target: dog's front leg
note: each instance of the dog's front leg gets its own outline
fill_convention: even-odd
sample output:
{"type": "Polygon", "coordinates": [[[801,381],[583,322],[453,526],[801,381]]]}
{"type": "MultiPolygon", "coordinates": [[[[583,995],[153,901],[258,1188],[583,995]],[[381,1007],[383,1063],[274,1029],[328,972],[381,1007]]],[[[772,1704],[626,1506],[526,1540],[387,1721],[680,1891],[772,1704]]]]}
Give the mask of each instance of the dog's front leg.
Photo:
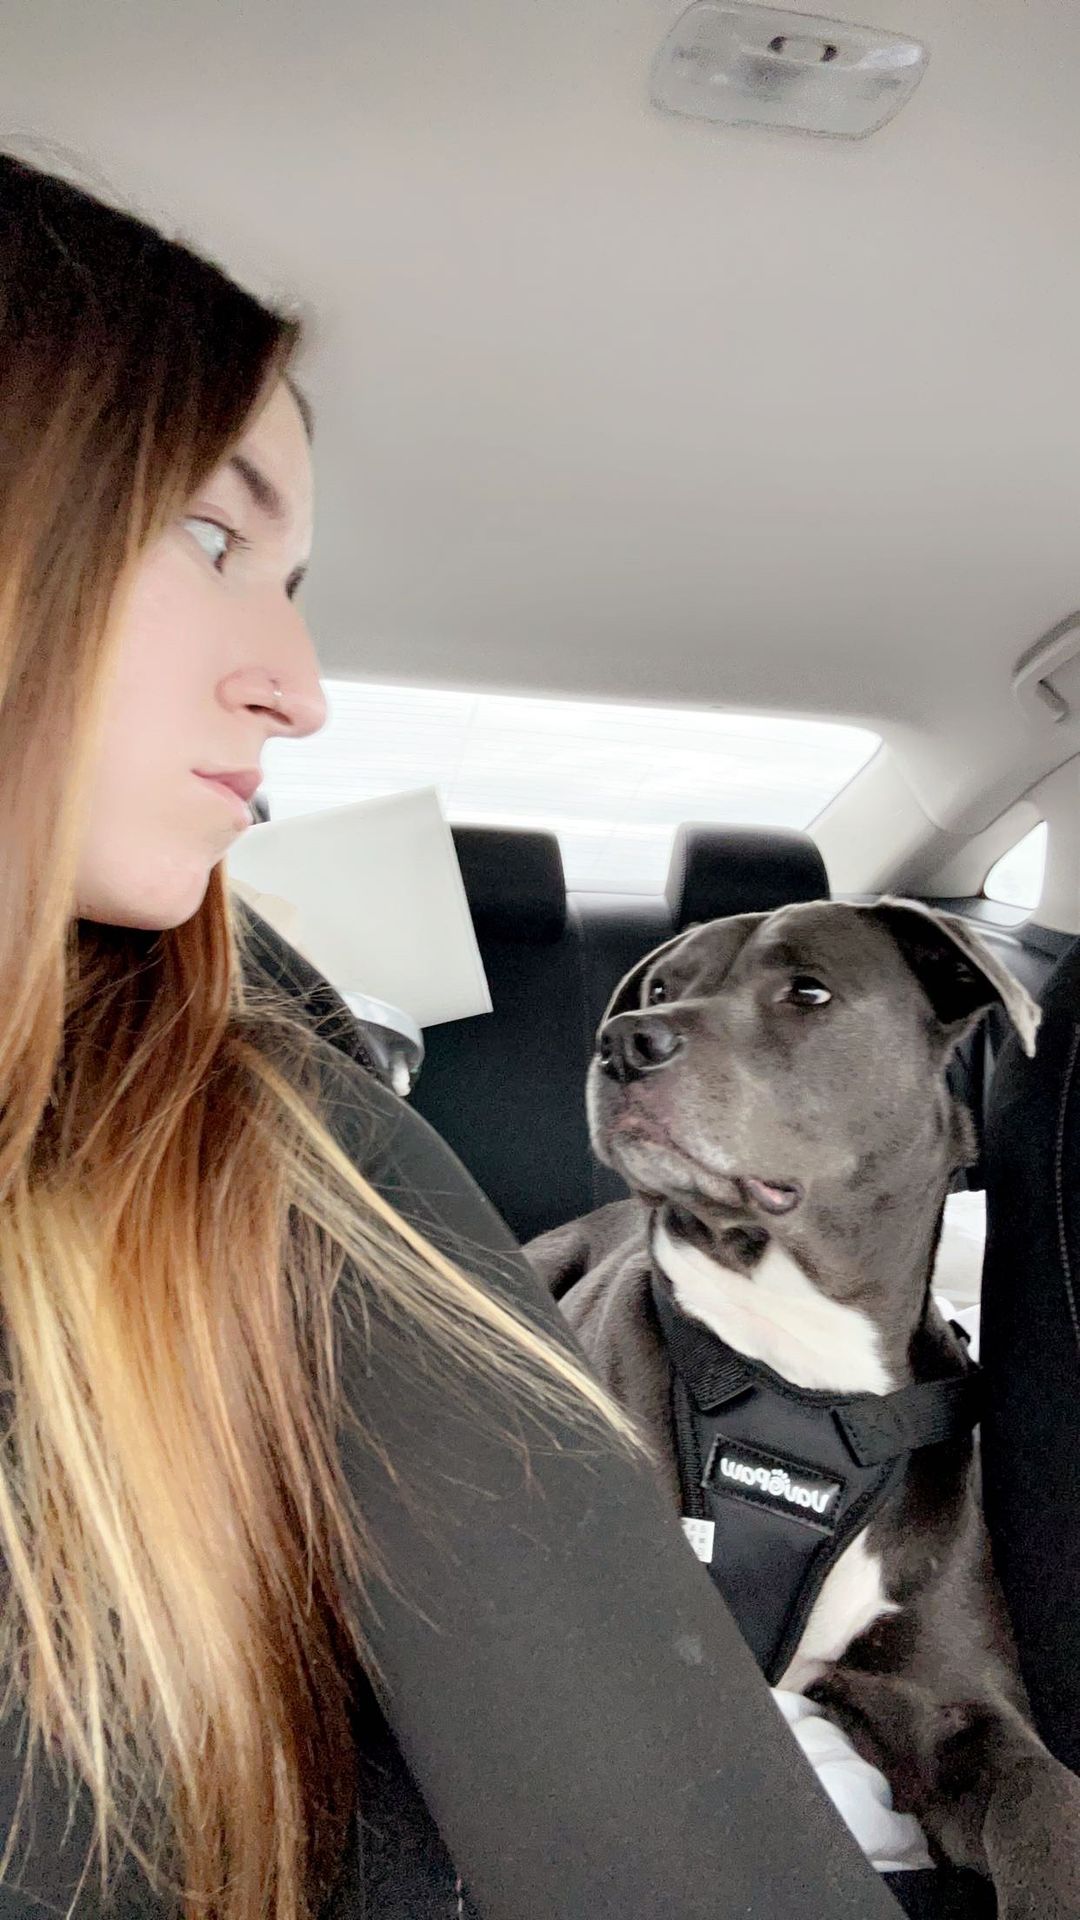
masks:
{"type": "Polygon", "coordinates": [[[1080,1920],[1080,1780],[1052,1757],[1011,1704],[991,1696],[944,1704],[931,1689],[904,1678],[835,1667],[809,1693],[848,1734],[857,1750],[887,1776],[897,1809],[917,1816],[937,1858],[990,1876],[997,1892],[999,1920],[1080,1920]]]}
{"type": "Polygon", "coordinates": [[[922,1759],[934,1803],[923,1819],[951,1859],[965,1856],[991,1876],[997,1896],[999,1920],[1080,1920],[1080,1780],[1056,1760],[1012,1705],[986,1698],[929,1710],[921,1730],[930,1743],[922,1759]]]}
{"type": "Polygon", "coordinates": [[[1080,1780],[1038,1745],[1034,1751],[1016,1754],[996,1767],[981,1832],[988,1865],[998,1896],[1000,1920],[1077,1920],[1080,1915],[1080,1780]]]}

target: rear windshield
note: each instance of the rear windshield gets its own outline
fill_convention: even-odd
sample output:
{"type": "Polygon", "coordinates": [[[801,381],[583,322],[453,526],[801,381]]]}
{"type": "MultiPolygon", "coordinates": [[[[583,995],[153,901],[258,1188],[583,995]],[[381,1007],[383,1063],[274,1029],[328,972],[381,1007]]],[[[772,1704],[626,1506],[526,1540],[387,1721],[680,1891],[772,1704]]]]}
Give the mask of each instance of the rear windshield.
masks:
{"type": "Polygon", "coordinates": [[[322,733],[306,740],[269,743],[266,788],[273,818],[284,818],[421,786],[436,786],[450,821],[549,829],[559,836],[569,888],[651,894],[663,891],[674,828],[685,821],[806,827],[870,759],[880,743],[877,735],[848,725],[721,712],[511,696],[327,680],[330,720],[322,733]]]}

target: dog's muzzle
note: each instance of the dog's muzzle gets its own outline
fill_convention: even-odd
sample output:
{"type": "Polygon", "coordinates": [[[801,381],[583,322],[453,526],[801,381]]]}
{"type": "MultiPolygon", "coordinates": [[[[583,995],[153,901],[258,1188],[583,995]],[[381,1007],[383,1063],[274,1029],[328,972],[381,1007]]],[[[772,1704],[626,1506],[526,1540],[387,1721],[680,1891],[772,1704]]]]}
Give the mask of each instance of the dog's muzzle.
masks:
{"type": "Polygon", "coordinates": [[[619,1016],[601,1031],[597,1050],[600,1067],[605,1075],[621,1084],[626,1084],[670,1065],[685,1049],[685,1038],[663,1016],[619,1016]]]}

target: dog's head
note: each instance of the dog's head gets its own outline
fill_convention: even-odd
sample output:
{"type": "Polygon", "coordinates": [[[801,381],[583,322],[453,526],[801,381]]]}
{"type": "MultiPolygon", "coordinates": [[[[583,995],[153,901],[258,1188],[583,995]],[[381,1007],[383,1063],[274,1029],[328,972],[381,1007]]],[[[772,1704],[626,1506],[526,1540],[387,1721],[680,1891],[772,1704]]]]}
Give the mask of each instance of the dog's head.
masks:
{"type": "Polygon", "coordinates": [[[589,1075],[588,1108],[594,1150],[646,1198],[703,1206],[771,1228],[798,1214],[809,1197],[831,1207],[857,1187],[886,1190],[890,1167],[941,1182],[973,1156],[972,1128],[947,1091],[946,1067],[953,1049],[989,1006],[1001,1006],[1031,1054],[1040,1015],[1031,998],[966,923],[915,904],[887,899],[872,908],[822,902],[713,922],[687,932],[649,955],[622,981],[605,1013],[589,1075]]]}

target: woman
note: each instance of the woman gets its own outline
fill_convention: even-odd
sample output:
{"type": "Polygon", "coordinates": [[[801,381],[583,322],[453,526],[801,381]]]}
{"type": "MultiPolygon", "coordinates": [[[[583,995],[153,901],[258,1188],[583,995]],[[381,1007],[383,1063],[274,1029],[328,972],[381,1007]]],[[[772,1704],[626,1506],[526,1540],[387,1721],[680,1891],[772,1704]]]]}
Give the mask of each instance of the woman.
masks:
{"type": "Polygon", "coordinates": [[[872,1920],[896,1910],[812,1783],[736,1632],[669,1521],[636,1446],[529,1279],[510,1238],[452,1158],[416,1117],[248,984],[220,861],[243,825],[266,739],[311,734],[325,716],[316,663],[295,595],[309,557],[313,498],[305,410],[289,380],[298,331],[181,247],[57,180],[0,157],[0,780],[3,784],[0,1261],[6,1435],[0,1489],[5,1695],[0,1800],[6,1843],[0,1914],[63,1909],[299,1920],[319,1912],[512,1916],[743,1915],[872,1920]]]}

